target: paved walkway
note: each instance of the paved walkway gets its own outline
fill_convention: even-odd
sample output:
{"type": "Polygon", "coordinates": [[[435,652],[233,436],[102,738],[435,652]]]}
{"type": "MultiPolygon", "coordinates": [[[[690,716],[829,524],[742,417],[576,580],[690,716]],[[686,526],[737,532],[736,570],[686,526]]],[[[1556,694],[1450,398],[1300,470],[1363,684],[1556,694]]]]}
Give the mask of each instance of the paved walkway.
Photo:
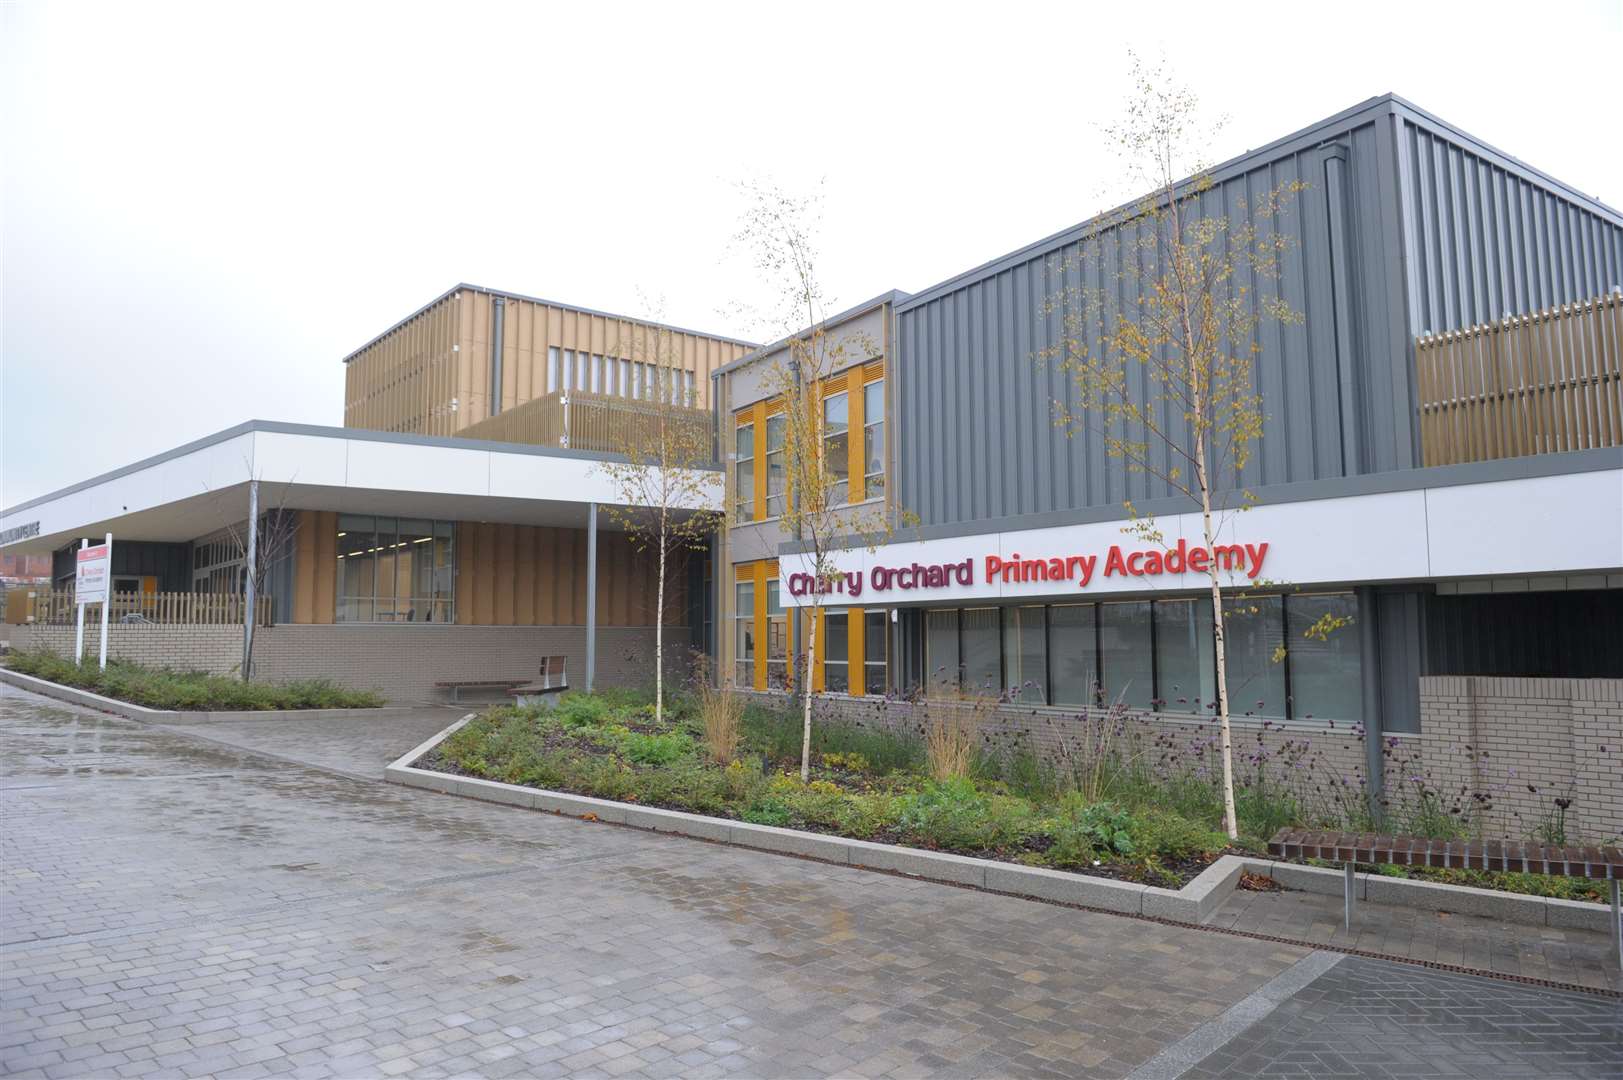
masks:
{"type": "Polygon", "coordinates": [[[288,718],[231,720],[167,726],[168,730],[276,756],[365,779],[381,779],[387,764],[433,736],[469,711],[465,706],[424,705],[405,716],[393,715],[380,719],[362,715],[341,720],[288,718]]]}
{"type": "MultiPolygon", "coordinates": [[[[1332,954],[1070,909],[401,789],[79,710],[0,686],[0,1073],[24,1076],[564,1076],[1071,1076],[1180,1075],[1197,1066],[1245,1076],[1256,1056],[1280,1058],[1288,1046],[1237,1042],[1273,1032],[1290,1005],[1341,970],[1332,954]],[[1232,1068],[1213,1055],[1247,1046],[1232,1068]]],[[[1579,1077],[1623,1070],[1623,1005],[1612,999],[1516,988],[1509,1015],[1526,1018],[1561,1011],[1560,1027],[1522,1026],[1495,1049],[1499,1066],[1473,1075],[1524,1075],[1557,1059],[1579,1077]]],[[[1459,1003],[1391,1020],[1382,1044],[1441,1062],[1473,1021],[1459,1003]]],[[[415,730],[324,735],[320,759],[360,773],[421,741],[415,730]]],[[[1441,975],[1378,962],[1372,980],[1441,995],[1441,975]]]]}

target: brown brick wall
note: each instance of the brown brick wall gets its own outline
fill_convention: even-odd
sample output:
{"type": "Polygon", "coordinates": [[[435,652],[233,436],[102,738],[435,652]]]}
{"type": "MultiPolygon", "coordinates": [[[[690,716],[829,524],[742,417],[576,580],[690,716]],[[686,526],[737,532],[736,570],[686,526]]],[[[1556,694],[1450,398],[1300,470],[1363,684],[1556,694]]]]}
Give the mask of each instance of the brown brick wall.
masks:
{"type": "Polygon", "coordinates": [[[1489,832],[1521,838],[1554,813],[1556,798],[1572,799],[1567,818],[1568,839],[1605,840],[1623,836],[1623,679],[1549,679],[1466,676],[1434,676],[1420,679],[1421,721],[1426,737],[1425,767],[1444,791],[1464,787],[1487,794],[1493,807],[1488,816],[1489,832]]]}
{"type": "MultiPolygon", "coordinates": [[[[434,682],[516,678],[536,675],[541,656],[568,655],[571,682],[582,686],[585,672],[585,627],[543,627],[360,624],[304,625],[281,624],[257,630],[255,650],[256,677],[270,682],[321,676],[357,689],[376,689],[394,703],[431,700],[445,695],[434,682]]],[[[109,627],[109,656],[147,665],[233,674],[240,665],[241,629],[235,626],[132,625],[109,627]]],[[[651,683],[655,636],[653,627],[598,627],[597,685],[638,687],[651,683]]],[[[67,657],[72,654],[74,627],[29,626],[14,628],[13,647],[23,649],[45,647],[67,657]]],[[[666,628],[667,672],[677,676],[687,669],[688,634],[685,628],[666,628]]],[[[96,636],[87,628],[86,651],[94,656],[96,636]]]]}

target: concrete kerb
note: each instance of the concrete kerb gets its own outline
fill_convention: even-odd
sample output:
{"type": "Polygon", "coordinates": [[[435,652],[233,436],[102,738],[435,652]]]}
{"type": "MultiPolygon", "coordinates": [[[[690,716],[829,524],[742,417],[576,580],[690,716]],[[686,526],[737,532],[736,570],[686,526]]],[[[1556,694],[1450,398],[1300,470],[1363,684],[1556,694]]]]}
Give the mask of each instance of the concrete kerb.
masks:
{"type": "Polygon", "coordinates": [[[372,708],[280,710],[245,710],[219,711],[157,710],[80,690],[0,667],[0,682],[62,701],[135,721],[166,725],[187,725],[287,718],[308,719],[338,719],[360,717],[376,719],[395,719],[411,715],[416,711],[415,707],[401,706],[372,708]]]}
{"type": "Polygon", "coordinates": [[[1047,869],[723,819],[448,774],[415,767],[414,763],[473,718],[471,713],[387,766],[384,779],[404,786],[723,843],[1020,896],[1130,914],[1141,914],[1194,924],[1208,918],[1232,891],[1246,867],[1267,865],[1235,856],[1222,856],[1193,881],[1177,891],[1047,869]]]}
{"type": "MultiPolygon", "coordinates": [[[[713,841],[1020,896],[1190,924],[1204,924],[1236,888],[1243,872],[1269,877],[1285,888],[1341,896],[1344,880],[1342,871],[1226,854],[1179,890],[1007,863],[735,821],[458,776],[417,768],[413,763],[474,718],[472,712],[386,767],[385,780],[401,785],[713,841]]],[[[1482,915],[1506,922],[1608,932],[1609,909],[1602,905],[1367,874],[1356,874],[1358,898],[1424,910],[1482,915]]]]}

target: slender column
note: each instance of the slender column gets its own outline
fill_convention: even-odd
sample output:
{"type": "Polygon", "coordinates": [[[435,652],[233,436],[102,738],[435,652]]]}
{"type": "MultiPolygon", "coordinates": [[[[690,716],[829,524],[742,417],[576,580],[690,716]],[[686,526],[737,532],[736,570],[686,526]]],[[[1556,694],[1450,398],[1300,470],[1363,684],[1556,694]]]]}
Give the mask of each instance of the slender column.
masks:
{"type": "Polygon", "coordinates": [[[110,532],[105,535],[105,541],[107,552],[107,566],[106,585],[101,606],[100,629],[99,668],[105,670],[107,662],[107,646],[110,604],[113,591],[111,548],[113,538],[110,532]]]}
{"type": "MultiPolygon", "coordinates": [[[[85,606],[83,600],[76,595],[76,626],[74,659],[76,664],[82,663],[83,655],[83,646],[85,606]]],[[[81,538],[81,550],[89,546],[88,538],[81,538]]]]}
{"type": "Polygon", "coordinates": [[[589,506],[587,569],[586,656],[586,690],[590,693],[594,688],[595,676],[597,604],[597,526],[598,510],[596,502],[591,502],[589,506]]]}
{"type": "Polygon", "coordinates": [[[245,567],[245,602],[243,652],[240,675],[245,682],[250,680],[257,597],[256,569],[257,565],[258,497],[258,478],[251,478],[249,484],[249,497],[245,567]]]}
{"type": "Polygon", "coordinates": [[[1385,735],[1383,717],[1376,597],[1373,589],[1365,587],[1356,590],[1358,609],[1356,630],[1360,635],[1361,682],[1366,756],[1367,796],[1372,817],[1379,824],[1383,818],[1381,800],[1384,795],[1385,763],[1383,748],[1385,735]]]}

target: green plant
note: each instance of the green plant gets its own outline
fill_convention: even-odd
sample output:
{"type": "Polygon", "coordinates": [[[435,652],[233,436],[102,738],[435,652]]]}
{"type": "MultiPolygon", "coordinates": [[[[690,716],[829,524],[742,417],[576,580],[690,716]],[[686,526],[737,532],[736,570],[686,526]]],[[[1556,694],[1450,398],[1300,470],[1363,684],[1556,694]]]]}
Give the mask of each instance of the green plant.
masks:
{"type": "Polygon", "coordinates": [[[709,679],[702,678],[696,681],[696,694],[699,712],[702,719],[705,745],[712,759],[719,764],[726,765],[733,761],[739,746],[744,708],[744,700],[740,694],[729,688],[711,685],[709,679]]]}
{"type": "Polygon", "coordinates": [[[243,711],[327,708],[377,708],[384,702],[376,692],[348,690],[322,678],[281,683],[243,682],[234,678],[193,671],[151,668],[120,660],[111,660],[104,671],[93,658],[79,664],[43,650],[14,653],[5,661],[12,670],[158,710],[214,710],[243,711]]]}
{"type": "Polygon", "coordinates": [[[962,777],[943,781],[932,781],[916,794],[902,798],[897,809],[896,826],[926,846],[962,850],[992,850],[1014,846],[1037,828],[1029,803],[1015,798],[986,795],[979,791],[971,780],[962,777]]]}
{"type": "Polygon", "coordinates": [[[927,718],[925,726],[925,750],[931,775],[939,782],[968,777],[975,762],[980,743],[979,737],[983,718],[994,704],[991,698],[965,691],[958,698],[932,700],[927,707],[927,718]]]}

